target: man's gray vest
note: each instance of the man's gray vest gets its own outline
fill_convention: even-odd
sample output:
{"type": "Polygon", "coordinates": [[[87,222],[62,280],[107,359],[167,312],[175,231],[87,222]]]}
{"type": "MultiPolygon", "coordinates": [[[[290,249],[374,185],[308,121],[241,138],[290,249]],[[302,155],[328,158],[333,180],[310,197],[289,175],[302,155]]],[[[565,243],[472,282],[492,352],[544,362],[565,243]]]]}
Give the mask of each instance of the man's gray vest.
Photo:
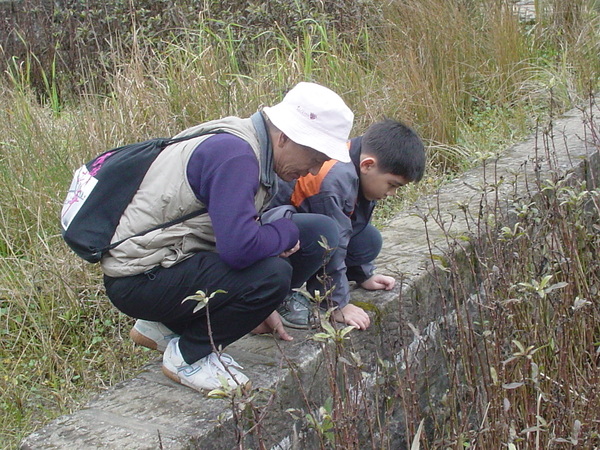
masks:
{"type": "MultiPolygon", "coordinates": [[[[197,199],[187,179],[186,171],[188,162],[196,147],[212,135],[208,134],[166,147],[151,165],[136,194],[122,216],[112,240],[114,242],[201,209],[205,206],[197,199]]],[[[145,272],[157,266],[168,268],[188,258],[198,251],[214,251],[216,247],[215,238],[210,217],[206,213],[170,227],[156,230],[127,240],[104,256],[101,262],[103,272],[110,277],[130,276],[145,272]]],[[[205,123],[185,130],[175,137],[217,130],[223,131],[244,139],[252,148],[259,162],[260,170],[259,189],[255,197],[255,207],[260,214],[272,196],[271,188],[275,185],[275,175],[272,168],[272,150],[261,114],[257,113],[247,119],[229,117],[205,123]]]]}

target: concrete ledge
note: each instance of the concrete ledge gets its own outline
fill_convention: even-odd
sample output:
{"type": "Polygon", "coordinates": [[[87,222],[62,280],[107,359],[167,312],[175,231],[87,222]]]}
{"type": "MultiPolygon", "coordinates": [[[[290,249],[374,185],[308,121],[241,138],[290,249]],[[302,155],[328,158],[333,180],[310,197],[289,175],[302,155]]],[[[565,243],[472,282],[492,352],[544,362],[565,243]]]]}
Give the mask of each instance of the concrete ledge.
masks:
{"type": "MultiPolygon", "coordinates": [[[[439,319],[453,313],[442,309],[441,296],[450,295],[450,289],[444,293],[444,284],[450,285],[450,277],[460,277],[466,291],[475,290],[476,282],[470,270],[468,244],[464,252],[465,266],[454,268],[451,274],[435,266],[436,254],[442,259],[452,244],[447,237],[469,234],[465,217],[476,216],[480,204],[488,195],[507,200],[536,186],[536,181],[548,178],[549,170],[569,172],[588,180],[588,186],[598,186],[597,178],[600,174],[600,159],[597,146],[590,137],[589,118],[576,109],[553,123],[552,128],[508,149],[505,153],[468,172],[433,195],[420,200],[414,209],[401,213],[383,230],[385,246],[378,261],[379,272],[393,274],[401,281],[393,292],[353,291],[353,300],[372,304],[376,322],[368,332],[352,332],[351,345],[361,355],[366,372],[376,367],[378,357],[394,361],[400,366],[411,361],[422,382],[418,389],[423,392],[426,388],[429,400],[441,397],[446,381],[442,366],[419,364],[420,360],[433,358],[440,350],[426,342],[435,332],[439,319]],[[552,138],[552,154],[547,154],[542,143],[552,138]],[[493,181],[494,189],[486,188],[493,181]]],[[[234,419],[229,401],[209,399],[164,377],[158,359],[145,367],[138,376],[106,391],[75,413],[59,418],[24,439],[21,449],[91,449],[95,448],[122,449],[227,449],[236,447],[234,419]]],[[[291,343],[284,343],[265,336],[248,336],[228,348],[228,352],[243,365],[254,386],[273,391],[272,403],[262,425],[264,442],[275,449],[316,447],[286,412],[287,408],[307,409],[300,387],[300,383],[307,398],[320,406],[328,395],[324,374],[322,347],[309,339],[307,332],[291,331],[296,339],[291,343]]],[[[396,442],[403,442],[402,432],[398,431],[396,442]]],[[[256,443],[246,442],[248,448],[258,447],[256,443]]]]}

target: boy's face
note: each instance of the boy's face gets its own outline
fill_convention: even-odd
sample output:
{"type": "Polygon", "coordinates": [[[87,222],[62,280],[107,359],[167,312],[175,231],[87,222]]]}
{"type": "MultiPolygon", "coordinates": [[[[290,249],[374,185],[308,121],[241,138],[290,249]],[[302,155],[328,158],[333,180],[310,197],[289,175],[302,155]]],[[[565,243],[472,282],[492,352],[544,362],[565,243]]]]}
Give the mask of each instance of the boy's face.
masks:
{"type": "Polygon", "coordinates": [[[389,196],[394,196],[398,188],[410,183],[405,177],[387,172],[382,172],[379,168],[375,159],[370,157],[366,157],[361,160],[360,167],[360,181],[362,193],[367,200],[372,201],[381,200],[389,196]]]}

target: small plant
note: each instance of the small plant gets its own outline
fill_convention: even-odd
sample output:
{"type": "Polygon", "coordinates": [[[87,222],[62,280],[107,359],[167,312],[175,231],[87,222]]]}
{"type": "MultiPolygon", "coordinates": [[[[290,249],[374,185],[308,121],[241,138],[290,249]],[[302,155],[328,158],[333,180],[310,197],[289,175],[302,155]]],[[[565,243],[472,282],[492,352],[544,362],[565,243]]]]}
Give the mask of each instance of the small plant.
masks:
{"type": "Polygon", "coordinates": [[[341,344],[350,337],[347,335],[356,328],[352,326],[348,326],[341,328],[336,328],[330,323],[330,319],[333,309],[330,309],[321,320],[321,325],[322,331],[316,333],[310,338],[318,342],[326,343],[341,344]]]}
{"type": "Polygon", "coordinates": [[[264,421],[275,398],[275,392],[271,390],[261,389],[246,389],[239,385],[234,387],[230,386],[226,379],[221,380],[222,387],[214,389],[207,394],[209,398],[225,400],[229,402],[233,417],[236,448],[241,449],[247,448],[247,443],[251,437],[251,442],[257,442],[257,449],[266,449],[264,433],[264,421]]]}
{"type": "Polygon", "coordinates": [[[198,290],[196,293],[185,298],[182,302],[183,303],[187,301],[196,301],[197,304],[192,312],[194,314],[199,311],[205,308],[208,304],[211,299],[216,295],[222,293],[226,293],[228,292],[220,289],[215,291],[208,295],[202,290],[198,290]]]}
{"type": "Polygon", "coordinates": [[[545,299],[552,291],[562,288],[569,284],[565,282],[561,282],[549,285],[550,279],[551,281],[553,275],[545,275],[540,282],[534,279],[529,282],[519,282],[518,286],[523,287],[525,291],[532,292],[538,295],[541,299],[545,299]]]}

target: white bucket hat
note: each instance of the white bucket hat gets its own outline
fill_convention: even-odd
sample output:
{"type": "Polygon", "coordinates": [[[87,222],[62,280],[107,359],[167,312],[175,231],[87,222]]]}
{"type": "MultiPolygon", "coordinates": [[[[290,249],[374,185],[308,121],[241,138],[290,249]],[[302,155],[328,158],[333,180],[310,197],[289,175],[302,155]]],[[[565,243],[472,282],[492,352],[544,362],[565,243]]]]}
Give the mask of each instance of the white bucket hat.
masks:
{"type": "Polygon", "coordinates": [[[325,87],[314,83],[301,82],[289,91],[281,102],[271,107],[265,107],[264,112],[272,123],[295,143],[309,147],[342,162],[351,162],[347,143],[353,123],[354,115],[338,94],[325,87]]]}

